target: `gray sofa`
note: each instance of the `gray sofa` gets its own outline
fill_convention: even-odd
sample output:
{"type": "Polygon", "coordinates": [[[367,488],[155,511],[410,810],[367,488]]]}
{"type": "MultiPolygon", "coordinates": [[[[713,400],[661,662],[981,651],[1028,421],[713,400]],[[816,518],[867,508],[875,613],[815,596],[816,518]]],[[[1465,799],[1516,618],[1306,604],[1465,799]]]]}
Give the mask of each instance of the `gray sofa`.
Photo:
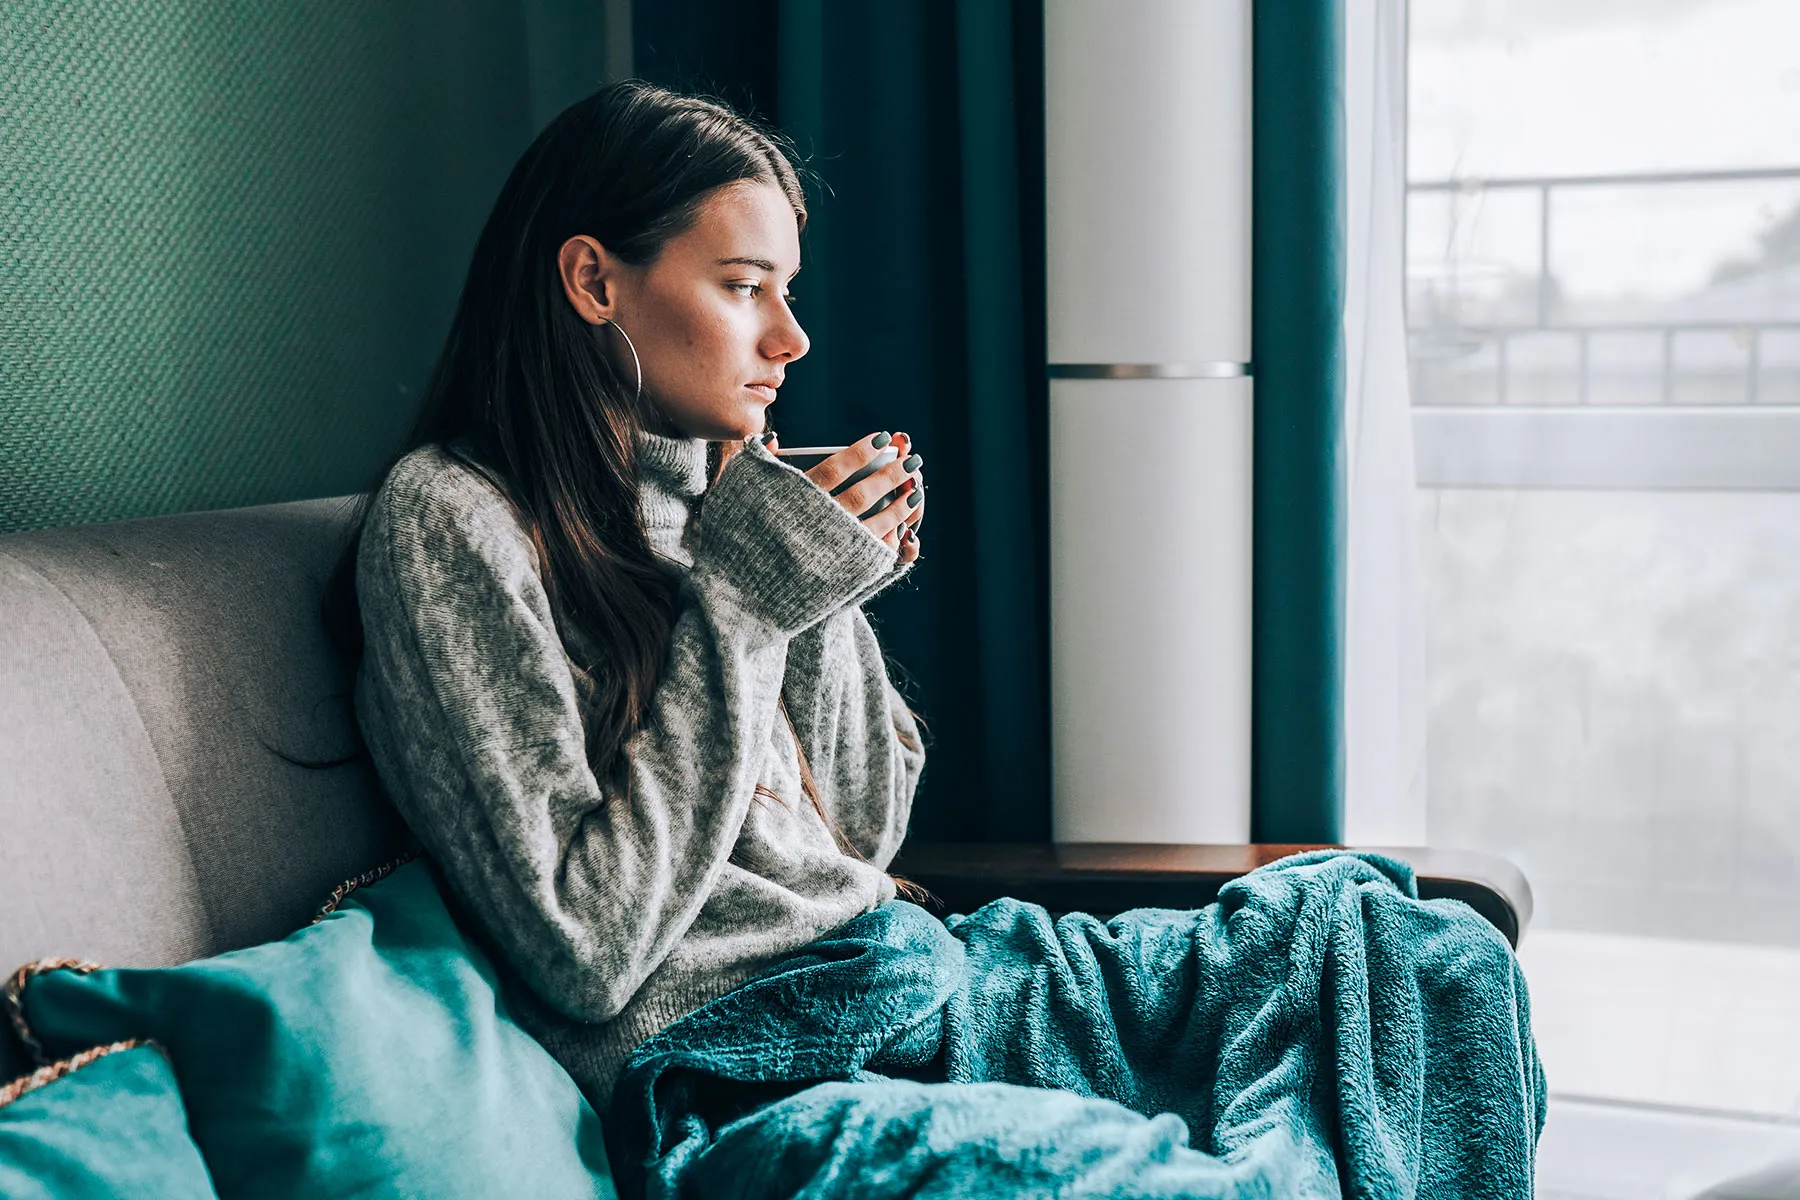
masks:
{"type": "MultiPolygon", "coordinates": [[[[284,936],[305,924],[336,883],[389,859],[408,845],[405,828],[380,792],[366,755],[334,768],[295,765],[344,759],[359,750],[347,667],[326,638],[317,603],[345,529],[348,501],[327,499],[0,536],[0,973],[45,955],[76,957],[116,966],[168,965],[284,936]]],[[[22,1070],[10,1037],[0,1035],[0,1082],[22,1070]]]]}

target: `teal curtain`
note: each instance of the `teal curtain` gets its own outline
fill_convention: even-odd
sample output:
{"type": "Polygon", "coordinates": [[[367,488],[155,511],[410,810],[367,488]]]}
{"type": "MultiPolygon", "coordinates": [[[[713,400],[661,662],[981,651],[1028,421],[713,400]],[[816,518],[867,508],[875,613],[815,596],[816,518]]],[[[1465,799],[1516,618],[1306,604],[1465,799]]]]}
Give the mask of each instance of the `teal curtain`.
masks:
{"type": "Polygon", "coordinates": [[[1253,596],[1252,837],[1259,842],[1340,842],[1343,834],[1343,685],[1345,456],[1342,432],[1344,251],[1343,0],[1255,0],[1253,21],[1253,135],[1252,342],[1255,367],[1253,596]]]}
{"type": "Polygon", "coordinates": [[[891,673],[929,728],[929,760],[915,804],[912,833],[921,839],[1042,840],[1049,838],[1046,499],[1047,444],[1043,293],[1042,2],[920,0],[895,6],[768,0],[762,3],[639,3],[634,10],[635,74],[671,87],[711,92],[772,122],[795,140],[812,179],[796,311],[813,341],[769,417],[787,445],[843,443],[880,429],[910,432],[924,458],[928,490],[922,561],[908,583],[877,598],[868,608],[892,663],[891,673]]]}

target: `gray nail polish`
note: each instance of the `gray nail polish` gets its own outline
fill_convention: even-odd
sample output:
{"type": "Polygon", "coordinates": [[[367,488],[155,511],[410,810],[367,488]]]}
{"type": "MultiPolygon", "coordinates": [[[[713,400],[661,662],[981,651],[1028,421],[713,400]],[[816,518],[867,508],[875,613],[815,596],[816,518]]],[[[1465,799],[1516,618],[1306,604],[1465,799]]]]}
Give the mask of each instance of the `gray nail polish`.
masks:
{"type": "Polygon", "coordinates": [[[909,473],[913,471],[919,466],[922,461],[922,457],[916,454],[912,454],[903,462],[903,470],[909,473]]]}
{"type": "Polygon", "coordinates": [[[879,449],[886,447],[892,439],[889,433],[885,432],[879,434],[873,439],[872,444],[874,448],[879,449]]]}

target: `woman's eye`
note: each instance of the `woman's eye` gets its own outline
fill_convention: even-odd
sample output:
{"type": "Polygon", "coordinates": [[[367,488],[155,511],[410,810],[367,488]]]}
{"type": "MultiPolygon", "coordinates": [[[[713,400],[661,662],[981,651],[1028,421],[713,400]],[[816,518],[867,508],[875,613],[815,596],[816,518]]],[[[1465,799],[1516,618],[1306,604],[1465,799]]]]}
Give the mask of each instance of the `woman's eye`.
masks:
{"type": "MultiPolygon", "coordinates": [[[[752,283],[737,283],[726,285],[731,288],[748,288],[754,294],[759,295],[764,289],[761,285],[752,283]]],[[[784,299],[790,306],[797,300],[797,296],[791,293],[784,295],[784,299]]]]}

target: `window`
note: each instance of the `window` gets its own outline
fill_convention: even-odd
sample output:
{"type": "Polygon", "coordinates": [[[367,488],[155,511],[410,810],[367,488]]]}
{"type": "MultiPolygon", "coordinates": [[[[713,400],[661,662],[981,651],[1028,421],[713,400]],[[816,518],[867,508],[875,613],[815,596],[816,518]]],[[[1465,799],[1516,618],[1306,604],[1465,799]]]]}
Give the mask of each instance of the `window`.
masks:
{"type": "Polygon", "coordinates": [[[1546,1195],[1686,1195],[1782,1153],[1800,1155],[1800,6],[1784,0],[1412,0],[1408,18],[1407,316],[1429,648],[1429,840],[1501,851],[1523,867],[1534,886],[1538,912],[1522,949],[1554,1103],[1541,1161],[1546,1195]],[[1606,1180],[1613,1190],[1579,1191],[1574,1179],[1606,1180]]]}

